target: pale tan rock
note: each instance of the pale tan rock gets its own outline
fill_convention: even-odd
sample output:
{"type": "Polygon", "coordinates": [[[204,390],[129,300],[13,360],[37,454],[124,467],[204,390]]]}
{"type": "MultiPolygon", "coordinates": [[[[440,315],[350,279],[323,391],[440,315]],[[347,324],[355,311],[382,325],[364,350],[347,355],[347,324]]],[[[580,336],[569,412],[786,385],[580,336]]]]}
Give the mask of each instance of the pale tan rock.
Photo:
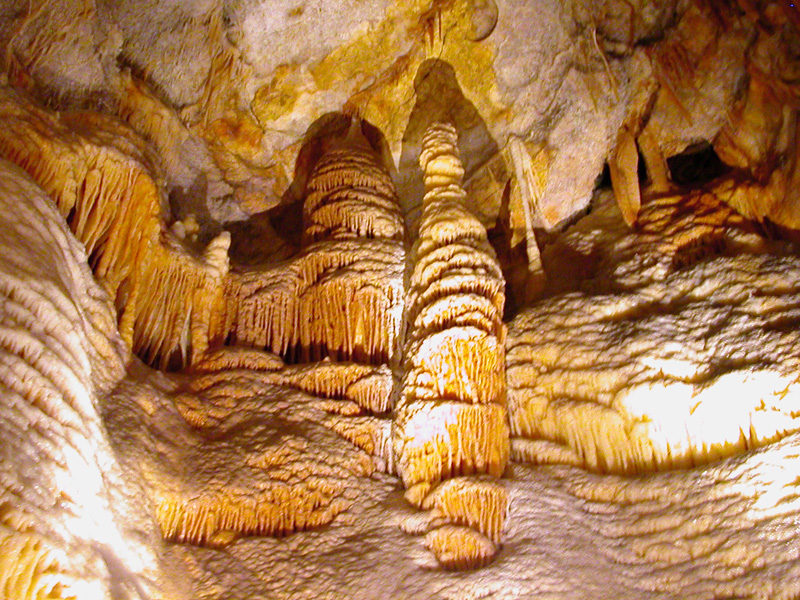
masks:
{"type": "MultiPolygon", "coordinates": [[[[605,249],[602,239],[583,238],[593,249],[597,281],[590,293],[574,292],[543,301],[514,319],[508,339],[509,414],[513,435],[523,439],[511,445],[519,458],[541,462],[564,462],[602,471],[623,473],[698,465],[769,443],[796,429],[794,401],[797,385],[794,371],[797,358],[789,349],[797,346],[793,330],[769,324],[783,312],[791,320],[791,296],[798,266],[793,256],[777,257],[737,252],[764,251],[769,246],[747,231],[747,224],[717,201],[662,198],[645,203],[640,214],[639,232],[622,235],[605,249]]],[[[574,247],[587,229],[576,229],[574,247]]]]}

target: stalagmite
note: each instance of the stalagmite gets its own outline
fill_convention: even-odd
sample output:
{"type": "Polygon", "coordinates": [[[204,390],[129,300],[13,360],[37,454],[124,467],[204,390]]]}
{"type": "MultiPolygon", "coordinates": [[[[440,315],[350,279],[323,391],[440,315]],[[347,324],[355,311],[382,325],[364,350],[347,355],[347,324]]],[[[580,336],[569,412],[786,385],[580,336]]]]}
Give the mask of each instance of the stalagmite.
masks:
{"type": "Polygon", "coordinates": [[[487,474],[500,478],[508,458],[508,434],[505,405],[503,298],[503,279],[482,224],[468,211],[461,181],[464,171],[458,156],[456,130],[450,125],[434,124],[425,133],[420,159],[426,188],[418,239],[411,252],[412,270],[406,312],[408,328],[404,353],[404,377],[395,417],[394,444],[398,470],[408,490],[407,498],[421,506],[434,505],[448,523],[466,524],[468,528],[447,525],[428,533],[427,544],[444,566],[451,568],[470,568],[483,564],[495,554],[506,504],[503,488],[496,481],[473,478],[449,479],[460,475],[487,474]],[[492,503],[479,501],[485,493],[495,499],[492,503]],[[429,497],[430,487],[444,481],[429,497]]]}
{"type": "Polygon", "coordinates": [[[347,238],[348,234],[364,238],[380,238],[390,240],[403,240],[403,223],[391,178],[376,158],[375,153],[362,133],[360,119],[354,118],[346,136],[341,139],[334,139],[316,164],[309,180],[304,208],[305,234],[307,240],[347,238]]]}
{"type": "Polygon", "coordinates": [[[334,140],[321,158],[309,182],[307,238],[309,243],[300,255],[287,263],[259,269],[229,269],[230,233],[223,231],[202,250],[185,234],[181,222],[167,230],[164,192],[157,177],[157,161],[146,144],[119,122],[98,115],[80,114],[58,118],[34,107],[12,92],[4,91],[1,108],[8,124],[0,136],[0,153],[22,166],[52,195],[76,236],[86,245],[96,275],[116,302],[122,336],[142,359],[161,368],[193,364],[207,349],[228,342],[263,348],[301,362],[329,357],[379,363],[395,359],[402,315],[403,287],[402,223],[391,179],[361,132],[358,120],[342,140],[334,140]]]}
{"type": "Polygon", "coordinates": [[[299,255],[286,264],[268,270],[241,269],[233,273],[226,283],[228,331],[232,342],[266,348],[280,355],[302,362],[330,357],[336,360],[354,360],[373,363],[387,362],[396,358],[402,316],[404,251],[402,222],[392,180],[361,131],[361,121],[355,118],[346,136],[328,140],[310,175],[304,207],[305,230],[304,247],[299,255]]]}

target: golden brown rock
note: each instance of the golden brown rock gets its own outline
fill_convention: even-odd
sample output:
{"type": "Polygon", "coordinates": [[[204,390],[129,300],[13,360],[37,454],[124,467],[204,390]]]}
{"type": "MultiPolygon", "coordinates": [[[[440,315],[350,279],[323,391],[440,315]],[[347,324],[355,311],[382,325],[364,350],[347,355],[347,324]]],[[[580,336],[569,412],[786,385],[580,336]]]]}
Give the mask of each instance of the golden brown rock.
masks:
{"type": "Polygon", "coordinates": [[[162,367],[192,364],[207,349],[228,340],[307,360],[329,355],[345,359],[388,360],[395,356],[402,308],[402,226],[390,179],[366,141],[352,132],[323,158],[309,186],[312,203],[316,192],[343,195],[347,201],[329,217],[325,239],[312,244],[298,257],[287,264],[228,273],[229,232],[222,232],[203,249],[194,248],[174,230],[166,231],[163,188],[149,174],[156,169],[145,145],[121,124],[101,117],[70,118],[64,122],[30,105],[11,92],[6,92],[3,106],[9,123],[0,142],[4,155],[26,168],[53,196],[77,237],[86,245],[96,274],[117,303],[122,334],[137,354],[150,363],[162,367]],[[362,210],[363,197],[375,198],[373,213],[362,210]]]}
{"type": "Polygon", "coordinates": [[[368,362],[383,362],[395,359],[401,326],[403,294],[403,227],[392,182],[377,153],[362,134],[360,120],[356,119],[345,136],[329,140],[314,167],[306,187],[304,247],[299,255],[286,264],[266,269],[243,269],[233,273],[226,282],[227,328],[232,342],[270,349],[283,356],[288,354],[303,362],[329,356],[337,360],[358,360],[368,362]]]}
{"type": "MultiPolygon", "coordinates": [[[[404,380],[395,413],[394,445],[398,471],[418,503],[434,505],[451,523],[464,523],[498,540],[506,504],[502,488],[492,483],[501,494],[479,510],[465,498],[482,498],[483,485],[468,479],[459,479],[459,484],[443,483],[427,499],[428,486],[462,475],[487,474],[501,477],[508,457],[504,371],[503,278],[482,224],[466,208],[466,195],[460,184],[464,170],[458,157],[455,128],[435,123],[426,132],[420,157],[426,187],[418,239],[411,254],[413,268],[406,312],[409,325],[404,353],[404,380]]],[[[449,526],[430,532],[426,541],[442,564],[449,568],[479,566],[494,556],[495,546],[475,531],[449,526]]]]}
{"type": "Polygon", "coordinates": [[[617,139],[617,145],[609,162],[610,175],[615,196],[620,208],[623,218],[628,226],[634,226],[636,222],[641,203],[641,195],[638,178],[638,153],[634,136],[628,128],[623,127],[617,139]]]}
{"type": "Polygon", "coordinates": [[[53,198],[76,236],[85,246],[96,275],[116,303],[122,336],[144,360],[162,367],[189,363],[208,348],[209,332],[218,328],[215,323],[222,311],[222,283],[227,273],[228,233],[223,233],[201,252],[187,246],[164,229],[166,199],[160,183],[150,174],[158,171],[145,146],[128,130],[109,118],[79,114],[60,119],[34,107],[17,94],[4,90],[2,108],[6,123],[0,144],[3,155],[26,169],[53,198]]]}
{"type": "Polygon", "coordinates": [[[53,549],[47,548],[47,541],[33,533],[21,533],[0,527],[0,591],[4,598],[24,600],[37,600],[41,599],[54,600],[72,597],[75,592],[73,586],[75,580],[59,572],[59,563],[57,554],[53,549]]]}
{"type": "MultiPolygon", "coordinates": [[[[117,359],[111,310],[104,326],[88,330],[69,308],[93,290],[87,270],[34,232],[63,236],[60,220],[3,206],[2,266],[2,340],[0,421],[4,466],[0,490],[1,549],[21,558],[2,574],[35,592],[72,597],[169,597],[146,549],[178,558],[179,567],[163,577],[195,586],[177,598],[352,596],[398,598],[519,596],[600,597],[794,597],[800,580],[796,557],[797,449],[796,418],[797,261],[718,200],[773,231],[797,224],[797,10],[788,2],[503,2],[346,3],[340,17],[328,2],[88,3],[58,0],[9,8],[0,18],[10,78],[61,110],[82,105],[123,115],[162,155],[175,222],[168,215],[156,158],[129,130],[106,118],[67,112],[13,129],[20,139],[44,122],[37,146],[58,157],[28,159],[27,167],[58,164],[35,175],[55,198],[78,197],[64,213],[92,251],[92,263],[116,295],[128,341],[153,364],[194,362],[188,372],[169,377],[117,359]],[[402,225],[376,143],[344,138],[324,145],[305,195],[305,247],[292,260],[264,266],[271,244],[239,239],[253,260],[228,272],[227,237],[188,213],[186,203],[233,220],[298,198],[307,173],[298,160],[295,184],[287,191],[301,137],[312,120],[343,105],[381,125],[393,156],[417,156],[418,124],[446,112],[462,132],[460,161],[443,127],[423,154],[425,185],[442,201],[421,220],[423,231],[403,290],[402,225]],[[510,417],[516,458],[578,465],[545,469],[516,464],[507,470],[504,357],[503,276],[485,238],[507,209],[521,284],[508,314],[523,308],[510,338],[510,417]],[[483,566],[505,542],[508,553],[487,571],[453,574],[434,568],[397,529],[403,510],[393,471],[393,423],[389,417],[394,391],[402,394],[396,423],[410,441],[399,457],[418,468],[405,497],[419,509],[404,527],[421,535],[447,569],[483,566]],[[664,157],[711,143],[733,174],[678,197],[664,157]],[[600,197],[587,218],[552,243],[553,228],[585,209],[605,159],[620,206],[635,234],[600,197]],[[81,474],[113,483],[115,454],[143,473],[142,495],[92,495],[81,474]],[[113,537],[129,514],[157,516],[172,544],[135,532],[113,537]],[[633,477],[585,472],[589,469],[624,472],[702,464],[717,456],[730,457],[718,463],[633,477]],[[639,207],[635,150],[638,142],[650,179],[639,207]],[[81,271],[80,284],[50,296],[51,277],[81,271]],[[251,348],[200,353],[203,347],[238,342],[279,352],[281,357],[251,348]],[[399,362],[402,351],[407,376],[401,391],[384,361],[399,362]],[[68,409],[83,402],[101,406],[103,421],[68,409]],[[434,79],[427,99],[415,104],[410,95],[434,79]],[[114,373],[79,350],[93,345],[114,373]],[[43,267],[28,279],[15,268],[38,261],[43,267]],[[165,395],[147,386],[151,380],[177,386],[165,395]],[[37,508],[9,519],[9,505],[37,508]],[[64,551],[59,535],[82,535],[64,551]],[[77,45],[95,62],[75,60],[77,45]],[[69,512],[91,513],[76,525],[69,512]],[[129,554],[121,537],[140,544],[129,554]]],[[[17,174],[0,182],[0,195],[14,194],[17,174]]],[[[401,162],[399,181],[414,170],[401,162]]],[[[490,239],[503,251],[497,228],[490,239]]]]}
{"type": "Polygon", "coordinates": [[[426,535],[426,544],[436,556],[442,566],[449,569],[473,569],[484,566],[491,561],[497,550],[496,546],[487,538],[472,528],[447,525],[432,531],[426,535]]]}

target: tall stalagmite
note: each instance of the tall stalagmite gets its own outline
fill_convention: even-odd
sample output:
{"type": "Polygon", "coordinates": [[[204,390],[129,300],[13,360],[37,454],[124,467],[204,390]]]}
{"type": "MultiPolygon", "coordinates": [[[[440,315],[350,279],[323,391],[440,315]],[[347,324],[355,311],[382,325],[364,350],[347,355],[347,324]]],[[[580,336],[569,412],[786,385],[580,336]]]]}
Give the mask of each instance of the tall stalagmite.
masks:
{"type": "Polygon", "coordinates": [[[504,279],[483,225],[467,208],[467,198],[461,183],[464,171],[459,158],[455,127],[436,123],[429,128],[423,140],[420,162],[425,174],[425,194],[418,238],[411,252],[412,270],[406,309],[407,332],[405,341],[403,386],[396,410],[394,438],[396,461],[410,501],[455,524],[438,528],[428,534],[427,542],[442,563],[450,567],[469,567],[484,563],[495,554],[506,506],[505,490],[493,480],[472,475],[502,476],[508,457],[508,428],[506,419],[504,353],[505,326],[502,321],[504,298],[504,279]]]}
{"type": "Polygon", "coordinates": [[[363,135],[361,120],[355,119],[346,135],[328,139],[309,179],[304,207],[305,228],[303,250],[289,263],[266,271],[242,269],[231,273],[226,288],[228,329],[233,343],[261,347],[302,362],[324,358],[379,363],[394,359],[402,318],[404,253],[402,220],[393,184],[378,155],[363,135]]]}

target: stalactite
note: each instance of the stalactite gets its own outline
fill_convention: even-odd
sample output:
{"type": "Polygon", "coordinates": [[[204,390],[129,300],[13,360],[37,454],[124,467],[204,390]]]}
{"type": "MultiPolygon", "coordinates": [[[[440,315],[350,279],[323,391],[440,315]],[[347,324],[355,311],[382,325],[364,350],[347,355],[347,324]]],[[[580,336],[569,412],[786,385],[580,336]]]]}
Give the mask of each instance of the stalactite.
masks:
{"type": "Polygon", "coordinates": [[[390,370],[385,364],[376,366],[366,364],[321,362],[309,365],[289,366],[281,371],[282,380],[285,384],[315,395],[327,398],[343,398],[354,402],[366,411],[376,414],[387,413],[390,409],[391,395],[393,384],[393,378],[390,370]]]}
{"type": "Polygon", "coordinates": [[[84,244],[96,276],[116,302],[122,336],[146,361],[163,368],[173,363],[186,364],[194,360],[208,347],[210,331],[221,328],[216,321],[222,313],[222,285],[228,270],[227,250],[230,239],[227,233],[220,234],[201,254],[192,251],[163,226],[164,192],[156,176],[157,168],[143,143],[117,122],[100,116],[78,113],[60,119],[32,106],[11,91],[4,91],[0,103],[6,126],[0,134],[0,153],[20,165],[50,194],[75,235],[84,244]]]}
{"type": "Polygon", "coordinates": [[[439,485],[424,498],[421,507],[426,510],[433,509],[455,524],[466,525],[482,532],[494,542],[500,542],[505,521],[507,506],[506,489],[490,478],[455,478],[447,480],[439,485]]]}
{"type": "Polygon", "coordinates": [[[439,561],[444,567],[455,570],[462,569],[472,569],[484,566],[492,560],[496,552],[496,545],[488,538],[472,528],[447,525],[429,532],[426,537],[426,544],[437,557],[439,561]]]}
{"type": "Polygon", "coordinates": [[[505,335],[502,317],[504,298],[502,276],[484,227],[467,209],[465,192],[461,186],[463,170],[457,151],[457,137],[453,126],[435,124],[425,134],[420,158],[426,189],[418,239],[410,254],[413,266],[405,315],[409,325],[404,352],[404,381],[396,410],[394,440],[397,468],[408,489],[407,499],[421,506],[434,506],[450,523],[467,524],[468,528],[446,525],[429,533],[427,543],[445,567],[469,568],[485,563],[495,554],[507,502],[501,485],[474,478],[450,479],[464,475],[502,476],[509,452],[505,405],[504,344],[505,335]],[[493,502],[472,501],[491,495],[493,502]],[[436,490],[428,497],[431,487],[443,481],[436,490]]]}
{"type": "MultiPolygon", "coordinates": [[[[326,361],[287,366],[277,356],[253,349],[240,347],[226,347],[210,352],[188,370],[192,377],[185,392],[191,395],[206,388],[207,381],[219,378],[219,372],[230,373],[232,378],[237,372],[260,371],[263,379],[274,385],[294,388],[310,395],[342,402],[344,412],[382,414],[389,412],[393,385],[393,375],[386,364],[374,365],[349,362],[334,362],[326,361]]],[[[337,406],[335,402],[327,402],[324,406],[333,407],[337,406]]]]}
{"type": "MultiPolygon", "coordinates": [[[[322,455],[292,423],[301,415],[304,421],[313,413],[317,423],[301,425],[301,429],[318,427],[317,435],[325,436],[323,425],[356,443],[368,444],[358,419],[389,424],[389,420],[363,416],[361,407],[345,398],[360,381],[380,380],[389,373],[385,366],[327,363],[285,366],[277,357],[254,349],[220,348],[180,375],[181,383],[173,392],[172,403],[189,426],[188,434],[175,423],[171,428],[194,439],[191,446],[181,451],[194,454],[183,459],[192,465],[189,479],[175,479],[168,464],[165,475],[154,477],[156,515],[165,540],[208,546],[224,546],[241,536],[284,535],[330,523],[352,505],[353,497],[346,487],[353,477],[369,477],[377,466],[367,455],[353,448],[335,456],[322,455]],[[319,415],[334,403],[350,404],[350,410],[319,415]],[[314,392],[321,388],[330,399],[309,397],[290,388],[314,392]],[[263,431],[274,431],[275,439],[264,439],[263,431]],[[238,444],[230,443],[230,436],[238,437],[238,444]],[[348,420],[341,412],[358,417],[348,420]],[[283,424],[272,428],[273,419],[283,424]],[[253,424],[256,436],[248,428],[253,424]]],[[[381,425],[375,429],[373,450],[380,455],[382,443],[381,425]]],[[[386,381],[374,387],[386,387],[386,381]]],[[[176,468],[183,471],[182,461],[176,468]]]]}
{"type": "Polygon", "coordinates": [[[623,127],[618,135],[616,147],[608,164],[615,197],[626,224],[631,227],[635,225],[641,205],[641,194],[638,176],[638,152],[634,135],[628,127],[623,127]]]}
{"type": "Polygon", "coordinates": [[[381,417],[353,415],[345,416],[333,415],[325,422],[331,429],[353,444],[371,455],[376,462],[376,467],[383,472],[393,473],[395,468],[392,447],[391,431],[392,423],[390,419],[381,417]]]}
{"type": "Polygon", "coordinates": [[[31,106],[11,92],[6,92],[1,103],[8,125],[0,135],[0,152],[26,169],[51,194],[76,235],[86,246],[96,275],[116,301],[122,336],[145,361],[162,368],[194,363],[208,348],[227,342],[256,346],[302,362],[326,357],[380,363],[394,359],[402,319],[403,269],[402,223],[391,179],[355,123],[349,134],[323,154],[310,180],[308,199],[309,240],[314,239],[293,261],[267,269],[228,271],[229,234],[223,231],[201,253],[189,247],[178,230],[165,230],[165,200],[154,160],[145,144],[117,122],[97,116],[71,116],[62,120],[31,106]]]}

